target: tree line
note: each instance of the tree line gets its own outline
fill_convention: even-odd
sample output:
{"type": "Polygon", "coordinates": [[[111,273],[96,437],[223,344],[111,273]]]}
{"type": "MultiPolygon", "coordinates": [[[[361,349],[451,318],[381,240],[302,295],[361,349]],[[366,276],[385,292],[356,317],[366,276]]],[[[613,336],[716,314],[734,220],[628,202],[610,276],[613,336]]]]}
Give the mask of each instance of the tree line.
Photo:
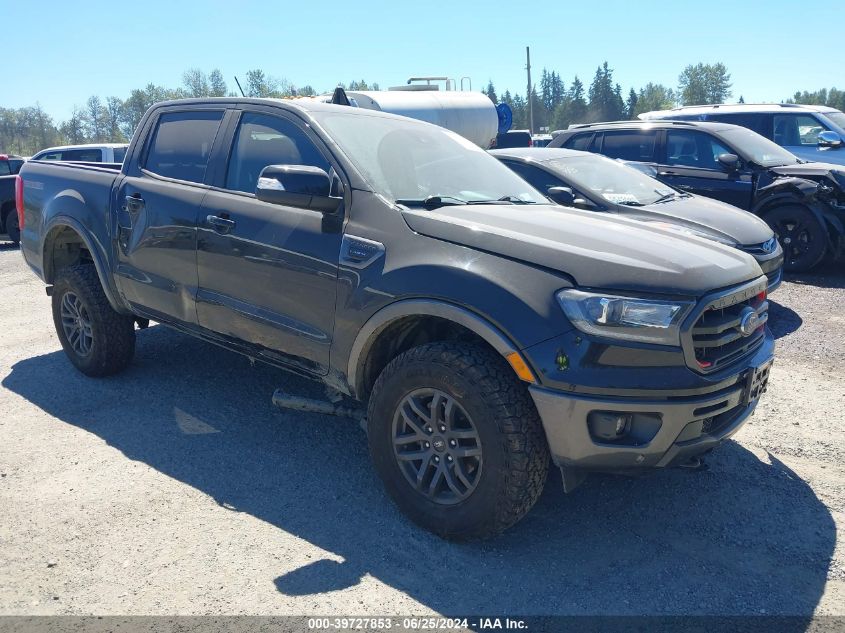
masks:
{"type": "MultiPolygon", "coordinates": [[[[178,98],[239,96],[241,92],[228,85],[219,68],[207,73],[193,67],[183,73],[181,87],[169,88],[151,83],[142,88],[133,89],[127,97],[110,96],[103,98],[97,95],[90,96],[83,106],[75,106],[66,121],[56,121],[39,105],[20,108],[0,108],[0,152],[31,155],[44,148],[59,145],[89,143],[124,142],[128,141],[148,108],[156,102],[178,98]]],[[[260,69],[247,71],[240,84],[245,96],[282,98],[296,96],[312,96],[318,93],[309,84],[298,88],[285,79],[277,78],[260,69]]],[[[364,79],[338,84],[355,90],[379,90],[378,83],[368,84],[364,79]]]]}
{"type": "MultiPolygon", "coordinates": [[[[152,104],[163,100],[193,97],[239,96],[241,88],[246,96],[261,97],[313,96],[318,93],[309,85],[298,87],[284,79],[273,76],[258,68],[248,71],[239,87],[227,84],[220,70],[214,69],[207,73],[192,67],[183,73],[181,87],[169,88],[152,83],[132,90],[126,97],[93,95],[81,106],[75,106],[66,121],[56,121],[38,105],[21,108],[0,108],[0,152],[31,155],[46,147],[65,144],[125,142],[130,138],[145,112],[152,104]]],[[[524,94],[507,90],[499,95],[491,79],[483,91],[494,103],[507,103],[513,110],[513,129],[525,129],[529,125],[528,98],[533,104],[534,131],[565,129],[571,124],[634,118],[644,112],[688,105],[724,103],[733,96],[730,72],[723,63],[689,65],[680,73],[676,88],[650,82],[639,88],[631,87],[626,94],[614,77],[614,72],[606,61],[598,66],[588,87],[576,75],[567,86],[558,72],[542,69],[539,82],[524,94]]],[[[830,106],[845,111],[845,91],[833,88],[795,93],[786,102],[830,106]]],[[[379,90],[379,83],[369,83],[362,79],[338,84],[352,90],[379,90]]]]}

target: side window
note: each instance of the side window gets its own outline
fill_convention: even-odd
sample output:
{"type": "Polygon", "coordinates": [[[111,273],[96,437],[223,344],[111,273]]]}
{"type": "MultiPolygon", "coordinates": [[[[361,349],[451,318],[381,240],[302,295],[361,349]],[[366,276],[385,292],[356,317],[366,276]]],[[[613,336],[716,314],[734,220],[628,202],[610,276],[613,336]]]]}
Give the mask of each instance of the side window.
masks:
{"type": "Polygon", "coordinates": [[[722,170],[717,157],[724,153],[734,153],[730,149],[708,134],[701,132],[689,130],[668,130],[667,135],[667,153],[668,163],[672,165],[693,167],[703,169],[722,170]]]}
{"type": "Polygon", "coordinates": [[[781,146],[816,145],[818,141],[818,134],[829,129],[813,116],[805,114],[775,114],[773,118],[774,142],[781,146]]]}
{"type": "Polygon", "coordinates": [[[58,161],[62,160],[62,152],[52,152],[41,155],[37,160],[52,161],[58,161]]]}
{"type": "Polygon", "coordinates": [[[631,130],[627,131],[605,131],[601,153],[609,157],[625,160],[644,162],[653,161],[656,135],[654,131],[642,131],[631,130]]]}
{"type": "Polygon", "coordinates": [[[115,147],[113,150],[113,157],[115,163],[122,163],[124,160],[127,148],[125,147],[115,147]]]}
{"type": "Polygon", "coordinates": [[[581,134],[573,136],[564,143],[564,147],[576,150],[587,151],[593,136],[593,133],[588,133],[586,134],[581,134]]]}
{"type": "Polygon", "coordinates": [[[302,130],[291,121],[276,116],[247,112],[242,117],[235,136],[228,167],[226,181],[226,189],[254,193],[259,175],[263,168],[269,165],[307,165],[321,168],[329,172],[330,164],[302,130]]]}
{"type": "Polygon", "coordinates": [[[20,159],[9,159],[9,163],[12,174],[17,174],[20,170],[23,165],[24,161],[20,159]]]}
{"type": "Polygon", "coordinates": [[[102,150],[98,148],[88,149],[65,150],[62,154],[62,160],[67,161],[94,162],[102,162],[102,150]]]}
{"type": "Polygon", "coordinates": [[[9,162],[5,160],[0,161],[0,176],[3,176],[12,174],[11,167],[9,162]]]}
{"type": "Polygon", "coordinates": [[[716,114],[708,114],[705,120],[725,123],[745,127],[754,131],[762,135],[766,135],[765,124],[766,114],[762,113],[718,113],[716,114]]]}
{"type": "Polygon", "coordinates": [[[210,153],[223,115],[223,111],[168,112],[160,116],[144,165],[147,170],[161,176],[197,183],[204,181],[210,153]]]}
{"type": "Polygon", "coordinates": [[[562,186],[561,182],[544,170],[518,161],[504,161],[509,168],[543,194],[546,194],[549,187],[562,186]]]}

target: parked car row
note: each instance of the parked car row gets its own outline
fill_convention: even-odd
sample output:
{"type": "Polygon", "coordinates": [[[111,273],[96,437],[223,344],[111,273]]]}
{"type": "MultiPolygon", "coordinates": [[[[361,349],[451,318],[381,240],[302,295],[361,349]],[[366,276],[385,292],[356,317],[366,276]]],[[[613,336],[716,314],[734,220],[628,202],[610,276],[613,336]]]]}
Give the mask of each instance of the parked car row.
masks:
{"type": "MultiPolygon", "coordinates": [[[[752,413],[767,384],[775,346],[768,321],[768,289],[776,287],[780,251],[766,226],[751,215],[688,195],[620,164],[562,150],[488,152],[453,132],[405,117],[316,101],[223,98],[166,102],[153,106],[141,121],[121,165],[32,160],[22,166],[17,191],[23,257],[48,288],[57,335],[71,363],[88,376],[114,375],[132,362],[136,330],[153,320],[324,383],[347,398],[336,410],[362,419],[374,466],[392,500],[417,523],[449,539],[494,535],[522,518],[538,498],[553,463],[569,492],[590,472],[636,473],[671,466],[700,467],[700,456],[736,432],[752,413]]],[[[314,402],[314,411],[332,409],[328,402],[314,402]]]]}
{"type": "Polygon", "coordinates": [[[845,169],[837,165],[804,162],[779,145],[744,127],[723,123],[665,120],[649,120],[575,125],[557,135],[548,146],[595,152],[636,165],[664,183],[677,189],[723,201],[760,216],[773,230],[783,248],[785,269],[789,271],[808,271],[826,258],[835,259],[845,256],[845,169]]]}

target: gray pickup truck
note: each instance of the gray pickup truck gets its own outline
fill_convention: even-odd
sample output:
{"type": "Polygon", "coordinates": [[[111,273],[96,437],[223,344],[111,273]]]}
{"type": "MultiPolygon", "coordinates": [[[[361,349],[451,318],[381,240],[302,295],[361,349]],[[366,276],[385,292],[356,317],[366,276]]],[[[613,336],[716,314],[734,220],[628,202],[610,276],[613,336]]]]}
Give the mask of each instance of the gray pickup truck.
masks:
{"type": "Polygon", "coordinates": [[[47,286],[59,339],[72,364],[90,377],[114,374],[132,362],[136,329],[153,320],[325,383],[362,409],[372,459],[389,495],[415,522],[447,538],[489,537],[518,521],[540,496],[551,460],[569,491],[590,471],[633,473],[671,466],[698,464],[698,457],[735,433],[753,411],[766,385],[775,345],[767,321],[766,278],[752,256],[717,243],[620,218],[556,206],[494,158],[456,134],[429,124],[382,113],[320,103],[235,98],[165,102],[151,107],[138,128],[121,168],[29,161],[22,170],[22,255],[47,286]]]}

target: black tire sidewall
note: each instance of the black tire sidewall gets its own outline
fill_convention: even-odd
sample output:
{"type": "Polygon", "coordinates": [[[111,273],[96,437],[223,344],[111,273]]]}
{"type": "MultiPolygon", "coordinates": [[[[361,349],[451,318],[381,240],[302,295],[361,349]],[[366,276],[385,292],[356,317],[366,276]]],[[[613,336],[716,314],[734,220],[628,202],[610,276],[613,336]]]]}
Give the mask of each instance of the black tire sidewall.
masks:
{"type": "Polygon", "coordinates": [[[507,464],[506,438],[499,429],[495,419],[504,413],[485,401],[470,377],[452,368],[435,362],[414,360],[391,372],[373,395],[368,418],[368,438],[371,456],[375,467],[384,482],[388,493],[401,509],[417,523],[438,534],[459,538],[462,534],[473,530],[473,526],[495,523],[497,505],[506,488],[507,464]],[[454,505],[444,505],[428,500],[411,487],[405,478],[395,457],[392,440],[392,424],[398,406],[408,394],[420,388],[431,388],[441,390],[455,399],[469,415],[479,434],[483,460],[480,480],[476,488],[468,498],[454,505]]]}
{"type": "Polygon", "coordinates": [[[97,276],[92,266],[76,266],[59,272],[53,287],[52,297],[52,313],[57,334],[63,349],[73,365],[83,373],[90,376],[104,376],[112,374],[124,367],[134,352],[134,325],[131,318],[118,315],[107,302],[100,286],[86,282],[86,276],[97,276]],[[86,356],[81,356],[75,351],[65,335],[62,325],[61,312],[62,298],[69,292],[75,294],[84,306],[91,323],[92,341],[91,352],[86,356]],[[121,350],[112,349],[116,334],[121,338],[121,350]]]}
{"type": "Polygon", "coordinates": [[[813,211],[802,204],[795,203],[776,206],[764,214],[763,218],[777,235],[784,252],[784,270],[788,272],[805,272],[811,270],[823,260],[827,250],[827,232],[826,228],[813,211]],[[790,247],[782,243],[782,237],[779,233],[777,223],[784,218],[792,218],[799,219],[806,225],[811,237],[811,249],[802,260],[799,265],[794,266],[789,263],[788,251],[790,247]]]}
{"type": "Polygon", "coordinates": [[[20,232],[18,222],[17,210],[12,209],[6,217],[6,232],[10,239],[15,244],[19,244],[20,240],[20,232]]]}

